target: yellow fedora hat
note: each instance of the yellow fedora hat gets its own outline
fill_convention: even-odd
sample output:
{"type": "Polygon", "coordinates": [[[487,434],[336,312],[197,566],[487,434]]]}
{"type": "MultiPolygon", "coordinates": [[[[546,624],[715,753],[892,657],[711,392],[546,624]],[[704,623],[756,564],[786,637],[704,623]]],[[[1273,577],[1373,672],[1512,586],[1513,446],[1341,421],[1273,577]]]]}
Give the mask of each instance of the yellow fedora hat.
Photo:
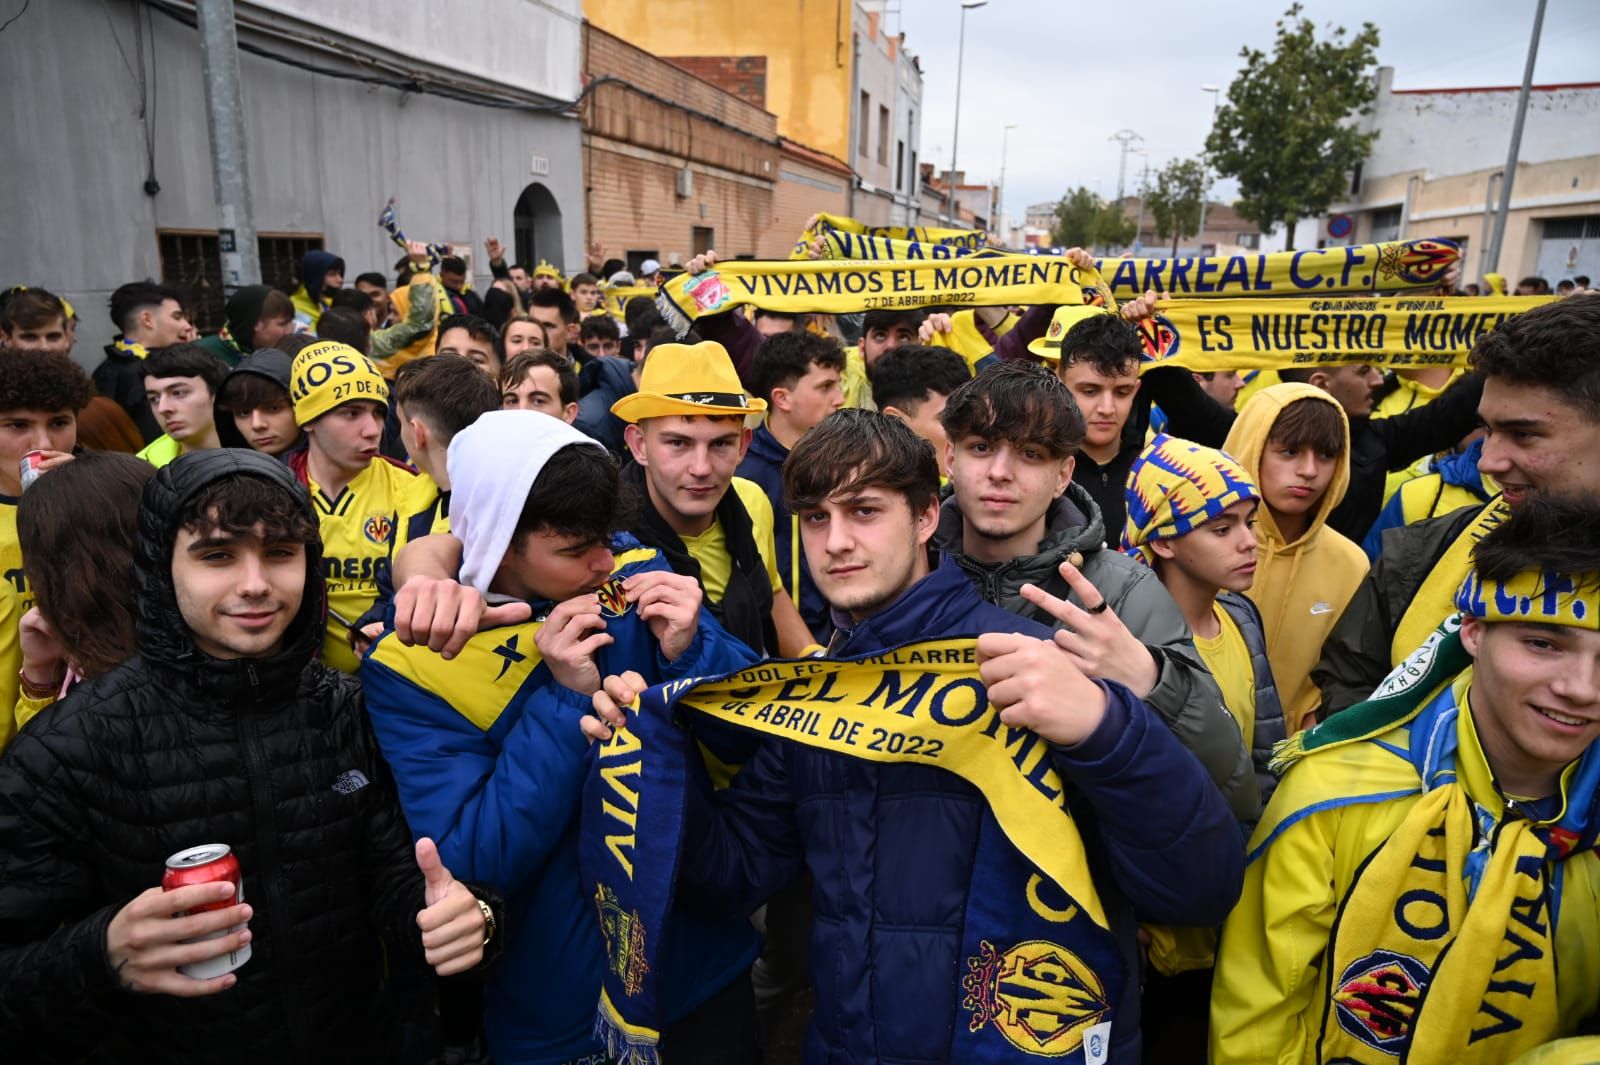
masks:
{"type": "Polygon", "coordinates": [[[1069,330],[1079,322],[1096,315],[1115,313],[1101,306],[1086,305],[1064,305],[1057,308],[1044,336],[1030,342],[1027,349],[1030,353],[1052,362],[1060,360],[1062,341],[1069,330]]]}
{"type": "Polygon", "coordinates": [[[610,412],[628,423],[663,416],[739,416],[763,412],[768,408],[765,400],[747,395],[725,347],[713,341],[703,341],[693,345],[675,343],[661,344],[651,348],[640,379],[638,391],[621,398],[612,405],[610,412]]]}

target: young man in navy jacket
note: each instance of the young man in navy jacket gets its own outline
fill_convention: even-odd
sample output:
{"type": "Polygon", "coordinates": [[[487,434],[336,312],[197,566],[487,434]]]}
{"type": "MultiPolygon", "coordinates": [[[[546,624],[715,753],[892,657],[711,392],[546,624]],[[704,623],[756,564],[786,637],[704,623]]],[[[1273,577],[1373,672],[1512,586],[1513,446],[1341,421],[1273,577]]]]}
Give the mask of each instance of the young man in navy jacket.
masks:
{"type": "MultiPolygon", "coordinates": [[[[913,641],[974,636],[987,694],[1008,727],[1030,729],[1050,745],[1122,963],[1106,974],[1102,1019],[1111,1024],[1110,1042],[1069,1043],[1057,1049],[1074,1061],[1139,1061],[1137,920],[1208,926],[1225,916],[1238,896],[1242,874],[1242,842],[1226,804],[1199,764],[1143,702],[1117,683],[1088,679],[1056,645],[1047,628],[986,603],[957,566],[930,561],[927,546],[938,522],[938,472],[932,448],[897,419],[860,409],[833,414],[796,445],[784,469],[784,483],[814,577],[831,604],[837,629],[829,656],[854,659],[913,641]]],[[[805,1047],[811,1064],[951,1061],[967,972],[962,943],[987,804],[982,793],[951,773],[931,766],[876,763],[771,739],[714,798],[692,791],[677,892],[706,912],[749,913],[805,865],[814,873],[813,979],[817,1007],[805,1047]]],[[[645,682],[639,675],[608,676],[583,727],[592,738],[607,738],[645,682]]],[[[1060,1016],[1035,1018],[1042,1023],[1079,1023],[1060,1016]]]]}

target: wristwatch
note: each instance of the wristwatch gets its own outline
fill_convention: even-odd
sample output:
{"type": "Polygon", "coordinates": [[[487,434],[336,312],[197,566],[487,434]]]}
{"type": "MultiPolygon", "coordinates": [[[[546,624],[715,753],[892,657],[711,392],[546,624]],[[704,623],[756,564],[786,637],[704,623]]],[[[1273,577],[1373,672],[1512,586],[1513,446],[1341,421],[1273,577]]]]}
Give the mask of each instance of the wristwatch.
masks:
{"type": "Polygon", "coordinates": [[[492,939],[496,930],[496,923],[492,907],[486,902],[481,899],[475,899],[484,919],[485,925],[485,933],[482,945],[487,945],[492,939]]]}

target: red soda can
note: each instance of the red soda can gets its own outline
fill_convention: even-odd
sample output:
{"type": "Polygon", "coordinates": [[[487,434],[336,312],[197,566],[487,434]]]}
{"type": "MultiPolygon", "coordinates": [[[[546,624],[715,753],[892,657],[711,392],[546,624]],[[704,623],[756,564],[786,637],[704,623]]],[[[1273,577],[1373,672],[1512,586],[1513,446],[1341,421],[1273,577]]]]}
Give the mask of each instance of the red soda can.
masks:
{"type": "Polygon", "coordinates": [[[46,452],[39,450],[33,450],[26,453],[20,463],[19,481],[21,489],[25,490],[33,484],[43,472],[42,465],[46,452]]]}
{"type": "MultiPolygon", "coordinates": [[[[244,899],[240,864],[226,844],[205,844],[179,851],[166,860],[162,883],[163,890],[168,891],[187,886],[225,881],[235,886],[233,897],[202,905],[177,916],[224,909],[242,903],[244,899]]],[[[194,979],[211,979],[233,971],[243,965],[251,957],[251,944],[245,943],[236,950],[199,962],[179,966],[178,971],[194,979]]],[[[243,926],[239,925],[181,942],[190,943],[219,938],[239,932],[243,926]]]]}

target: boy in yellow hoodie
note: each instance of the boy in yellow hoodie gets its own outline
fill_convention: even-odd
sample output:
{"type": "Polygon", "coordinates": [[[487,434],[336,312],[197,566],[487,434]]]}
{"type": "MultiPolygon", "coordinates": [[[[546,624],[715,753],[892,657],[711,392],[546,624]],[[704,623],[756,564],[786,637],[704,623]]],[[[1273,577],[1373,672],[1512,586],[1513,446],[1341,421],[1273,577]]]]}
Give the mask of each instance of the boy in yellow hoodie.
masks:
{"type": "Polygon", "coordinates": [[[1285,727],[1290,735],[1308,726],[1320,697],[1309,673],[1320,657],[1322,645],[1367,571],[1368,561],[1359,546],[1325,525],[1328,516],[1343,498],[1349,480],[1349,430],[1345,412],[1327,392],[1308,384],[1284,383],[1261,389],[1244,405],[1222,449],[1236,458],[1258,485],[1263,503],[1257,519],[1258,565],[1250,595],[1263,614],[1269,660],[1283,706],[1285,727]]]}
{"type": "Polygon", "coordinates": [[[1600,514],[1594,504],[1542,499],[1528,504],[1478,542],[1471,570],[1454,597],[1455,613],[1364,702],[1291,739],[1278,758],[1284,776],[1251,841],[1244,892],[1222,930],[1212,999],[1210,1047],[1212,1065],[1503,1065],[1551,1039],[1573,1035],[1600,1002],[1600,859],[1595,850],[1600,823],[1600,588],[1600,514]]]}

